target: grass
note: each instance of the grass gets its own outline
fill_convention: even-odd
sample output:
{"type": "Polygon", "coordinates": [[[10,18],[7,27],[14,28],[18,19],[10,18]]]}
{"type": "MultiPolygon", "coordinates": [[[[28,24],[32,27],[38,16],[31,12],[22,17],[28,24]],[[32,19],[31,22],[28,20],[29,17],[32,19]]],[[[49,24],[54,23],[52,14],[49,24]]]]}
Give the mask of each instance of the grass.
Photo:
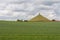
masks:
{"type": "Polygon", "coordinates": [[[0,40],[60,40],[60,22],[15,22],[11,21],[13,22],[5,21],[0,21],[0,40]]]}

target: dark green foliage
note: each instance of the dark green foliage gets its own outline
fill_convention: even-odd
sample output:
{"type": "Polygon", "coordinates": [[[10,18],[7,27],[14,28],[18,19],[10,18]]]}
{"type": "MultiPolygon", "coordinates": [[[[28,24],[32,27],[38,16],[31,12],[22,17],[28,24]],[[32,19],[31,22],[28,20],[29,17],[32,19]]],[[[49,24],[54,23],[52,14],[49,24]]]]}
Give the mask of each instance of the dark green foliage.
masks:
{"type": "Polygon", "coordinates": [[[21,20],[17,19],[17,22],[23,22],[23,20],[21,20]]]}
{"type": "Polygon", "coordinates": [[[56,21],[54,18],[52,21],[56,21]]]}
{"type": "Polygon", "coordinates": [[[28,20],[24,20],[24,22],[28,22],[28,20]]]}

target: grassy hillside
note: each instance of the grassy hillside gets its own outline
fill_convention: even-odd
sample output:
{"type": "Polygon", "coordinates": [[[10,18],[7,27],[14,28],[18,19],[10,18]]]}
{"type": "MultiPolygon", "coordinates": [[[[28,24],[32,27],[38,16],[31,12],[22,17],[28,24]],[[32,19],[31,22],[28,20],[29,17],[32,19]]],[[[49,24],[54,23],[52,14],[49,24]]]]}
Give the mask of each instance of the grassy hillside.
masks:
{"type": "Polygon", "coordinates": [[[0,40],[60,40],[60,22],[10,22],[4,21],[0,21],[0,40]]]}
{"type": "Polygon", "coordinates": [[[50,20],[46,18],[41,15],[38,15],[36,16],[30,20],[28,21],[35,22],[45,22],[50,21],[50,20]]]}

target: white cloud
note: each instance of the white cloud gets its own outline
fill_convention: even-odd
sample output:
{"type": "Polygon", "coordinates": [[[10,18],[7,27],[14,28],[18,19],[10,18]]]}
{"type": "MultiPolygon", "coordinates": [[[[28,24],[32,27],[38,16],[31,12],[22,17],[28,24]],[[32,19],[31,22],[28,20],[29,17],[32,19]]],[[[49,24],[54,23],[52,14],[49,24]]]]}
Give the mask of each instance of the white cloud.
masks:
{"type": "Polygon", "coordinates": [[[60,8],[60,0],[0,0],[0,20],[3,16],[3,19],[8,19],[8,18],[12,20],[15,19],[29,19],[33,17],[33,15],[37,14],[37,13],[41,12],[41,14],[50,19],[59,19],[60,15],[60,10],[59,12],[60,8]],[[1,16],[2,16],[2,17],[1,18],[1,16]]]}
{"type": "Polygon", "coordinates": [[[42,10],[40,11],[41,15],[42,15],[46,17],[51,20],[56,18],[56,15],[54,11],[52,10],[42,10]]]}
{"type": "Polygon", "coordinates": [[[3,16],[7,14],[9,12],[6,10],[0,10],[0,16],[3,16]]]}
{"type": "Polygon", "coordinates": [[[26,3],[25,6],[25,10],[29,11],[27,10],[32,11],[35,9],[33,4],[29,3],[26,3]]]}

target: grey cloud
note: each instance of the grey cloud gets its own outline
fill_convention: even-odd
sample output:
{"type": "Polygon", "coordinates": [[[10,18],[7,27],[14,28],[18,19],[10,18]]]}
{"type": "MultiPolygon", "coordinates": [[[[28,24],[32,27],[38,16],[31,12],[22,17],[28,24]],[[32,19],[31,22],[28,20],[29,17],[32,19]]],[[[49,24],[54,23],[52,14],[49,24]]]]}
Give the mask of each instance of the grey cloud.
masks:
{"type": "Polygon", "coordinates": [[[6,15],[3,15],[3,17],[0,17],[0,20],[2,18],[2,19],[29,19],[29,18],[33,18],[31,16],[33,16],[36,15],[37,13],[41,12],[42,14],[44,14],[44,16],[48,17],[49,16],[51,20],[52,18],[51,16],[57,16],[56,19],[58,16],[57,15],[59,15],[60,16],[59,14],[60,14],[60,12],[59,11],[60,9],[59,8],[60,8],[60,6],[59,6],[60,5],[59,3],[60,3],[60,1],[59,0],[0,0],[0,4],[3,3],[2,6],[0,5],[0,8],[2,8],[2,9],[0,9],[1,10],[3,9],[3,10],[7,10],[9,12],[6,15]],[[53,10],[53,11],[50,11],[50,10],[53,10]],[[21,12],[23,12],[22,15],[21,12]],[[57,6],[56,8],[55,6],[57,6]],[[24,16],[23,14],[25,14],[24,16]],[[4,6],[3,5],[4,4],[4,6]],[[55,4],[57,4],[55,5],[55,4]],[[47,11],[49,11],[47,12],[47,11]],[[45,14],[47,14],[45,15],[45,14]],[[49,15],[50,14],[50,16],[49,15]],[[59,4],[59,5],[58,4],[59,4]],[[45,10],[45,11],[44,11],[45,10]],[[58,10],[58,11],[57,11],[58,10]],[[17,13],[16,13],[17,12],[17,13]],[[55,15],[56,14],[56,15],[55,15]]]}

